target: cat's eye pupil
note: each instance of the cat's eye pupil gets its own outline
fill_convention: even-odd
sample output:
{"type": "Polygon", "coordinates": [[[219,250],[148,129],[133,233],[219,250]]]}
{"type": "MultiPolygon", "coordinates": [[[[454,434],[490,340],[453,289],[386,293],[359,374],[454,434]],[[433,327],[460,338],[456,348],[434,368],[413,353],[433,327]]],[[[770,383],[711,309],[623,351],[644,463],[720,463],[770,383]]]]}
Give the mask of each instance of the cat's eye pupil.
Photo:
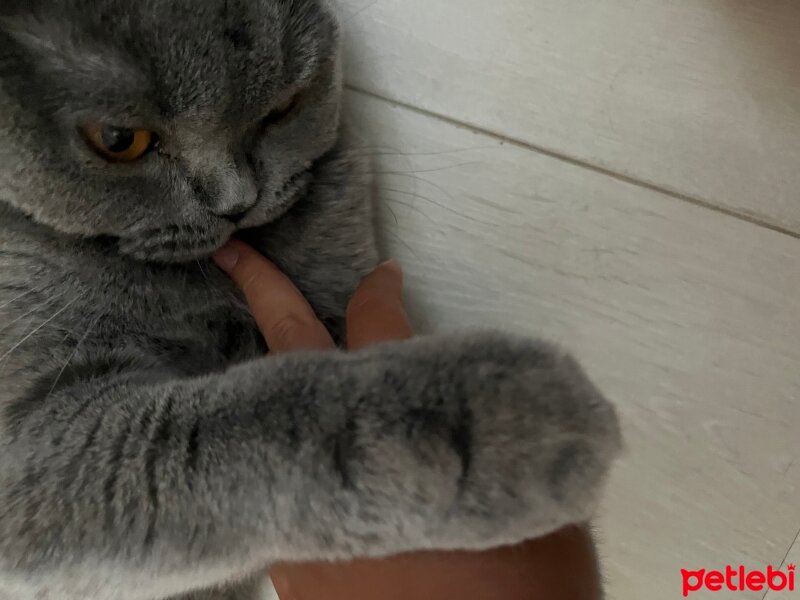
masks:
{"type": "Polygon", "coordinates": [[[115,153],[122,153],[129,149],[133,144],[135,140],[135,133],[132,129],[107,126],[102,129],[102,141],[108,151],[115,153]]]}

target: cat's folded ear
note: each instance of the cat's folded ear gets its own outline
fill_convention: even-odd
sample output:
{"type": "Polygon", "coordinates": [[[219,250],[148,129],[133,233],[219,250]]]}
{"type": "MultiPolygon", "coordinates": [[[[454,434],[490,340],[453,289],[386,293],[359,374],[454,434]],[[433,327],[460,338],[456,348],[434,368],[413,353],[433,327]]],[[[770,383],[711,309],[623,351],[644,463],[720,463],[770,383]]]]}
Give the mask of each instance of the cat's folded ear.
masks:
{"type": "Polygon", "coordinates": [[[93,46],[90,40],[82,37],[79,32],[61,23],[50,21],[39,17],[24,15],[0,16],[0,25],[10,38],[17,43],[20,49],[26,50],[46,62],[50,67],[65,70],[85,70],[87,66],[96,67],[107,62],[113,68],[116,57],[101,52],[93,46]]]}
{"type": "Polygon", "coordinates": [[[0,31],[3,35],[0,39],[0,46],[3,55],[6,60],[16,59],[20,62],[27,58],[38,57],[45,60],[49,57],[55,57],[61,50],[66,49],[66,36],[59,32],[57,27],[50,25],[36,16],[16,13],[10,14],[0,14],[0,31]]]}
{"type": "Polygon", "coordinates": [[[34,78],[44,78],[47,83],[43,90],[28,90],[29,95],[45,90],[54,95],[66,90],[89,93],[119,82],[122,88],[139,84],[143,76],[126,59],[98,43],[57,17],[20,10],[9,10],[4,6],[0,15],[0,78],[6,79],[15,78],[26,90],[34,78]]]}
{"type": "Polygon", "coordinates": [[[32,11],[31,2],[26,2],[23,0],[4,0],[0,5],[0,28],[3,28],[2,19],[4,17],[9,17],[27,14],[31,14],[32,11]]]}
{"type": "Polygon", "coordinates": [[[72,61],[77,54],[74,42],[70,40],[69,33],[60,26],[52,23],[39,15],[17,11],[8,11],[4,8],[0,14],[0,49],[4,62],[11,62],[22,64],[33,62],[37,64],[58,66],[59,62],[72,61]]]}
{"type": "Polygon", "coordinates": [[[28,43],[35,47],[43,44],[36,41],[36,36],[29,33],[26,24],[31,19],[11,11],[3,2],[0,8],[0,79],[6,80],[16,76],[23,77],[30,61],[29,56],[28,43]]]}

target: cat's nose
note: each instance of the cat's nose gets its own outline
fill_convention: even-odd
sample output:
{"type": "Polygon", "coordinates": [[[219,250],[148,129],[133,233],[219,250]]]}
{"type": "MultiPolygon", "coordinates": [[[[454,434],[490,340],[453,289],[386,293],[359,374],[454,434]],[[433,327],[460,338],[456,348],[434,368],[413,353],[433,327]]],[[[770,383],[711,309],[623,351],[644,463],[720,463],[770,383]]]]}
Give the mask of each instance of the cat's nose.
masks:
{"type": "Polygon", "coordinates": [[[230,202],[212,207],[211,212],[217,217],[222,218],[236,225],[245,218],[256,203],[257,199],[255,196],[251,198],[239,198],[234,202],[230,202]]]}
{"type": "Polygon", "coordinates": [[[201,196],[212,213],[217,216],[235,223],[241,221],[258,201],[258,190],[252,178],[235,172],[225,174],[209,185],[204,196],[201,196]]]}

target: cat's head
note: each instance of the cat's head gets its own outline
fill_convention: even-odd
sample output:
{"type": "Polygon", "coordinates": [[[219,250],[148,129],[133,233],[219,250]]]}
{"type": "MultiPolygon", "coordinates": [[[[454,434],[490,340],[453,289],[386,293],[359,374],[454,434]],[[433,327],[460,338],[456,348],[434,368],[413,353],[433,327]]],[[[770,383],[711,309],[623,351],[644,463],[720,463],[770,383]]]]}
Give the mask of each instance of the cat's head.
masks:
{"type": "Polygon", "coordinates": [[[337,26],[324,0],[4,0],[0,4],[0,201],[9,202],[38,221],[67,234],[119,237],[121,250],[143,259],[178,261],[211,254],[237,230],[261,225],[281,215],[307,187],[314,162],[332,147],[338,135],[340,101],[337,26]]]}

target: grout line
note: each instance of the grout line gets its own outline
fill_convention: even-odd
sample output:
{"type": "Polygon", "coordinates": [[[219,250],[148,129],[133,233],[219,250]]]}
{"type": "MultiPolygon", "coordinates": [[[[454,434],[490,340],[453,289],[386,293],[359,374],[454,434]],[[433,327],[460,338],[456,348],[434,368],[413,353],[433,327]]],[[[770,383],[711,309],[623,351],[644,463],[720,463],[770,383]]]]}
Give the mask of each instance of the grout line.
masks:
{"type": "MultiPolygon", "coordinates": [[[[800,539],[800,530],[799,528],[794,538],[782,560],[782,561],[779,567],[782,570],[785,565],[790,554],[800,539]]],[[[768,589],[765,593],[761,600],[766,600],[769,594],[770,590],[768,589]]]]}
{"type": "Polygon", "coordinates": [[[800,240],[800,233],[762,219],[731,209],[719,206],[704,200],[626,175],[534,144],[526,141],[508,136],[486,128],[459,121],[454,118],[373,92],[347,83],[346,88],[356,93],[392,104],[420,115],[491,137],[522,149],[534,152],[574,166],[589,170],[624,183],[662,194],[678,200],[752,224],[800,240]]]}

